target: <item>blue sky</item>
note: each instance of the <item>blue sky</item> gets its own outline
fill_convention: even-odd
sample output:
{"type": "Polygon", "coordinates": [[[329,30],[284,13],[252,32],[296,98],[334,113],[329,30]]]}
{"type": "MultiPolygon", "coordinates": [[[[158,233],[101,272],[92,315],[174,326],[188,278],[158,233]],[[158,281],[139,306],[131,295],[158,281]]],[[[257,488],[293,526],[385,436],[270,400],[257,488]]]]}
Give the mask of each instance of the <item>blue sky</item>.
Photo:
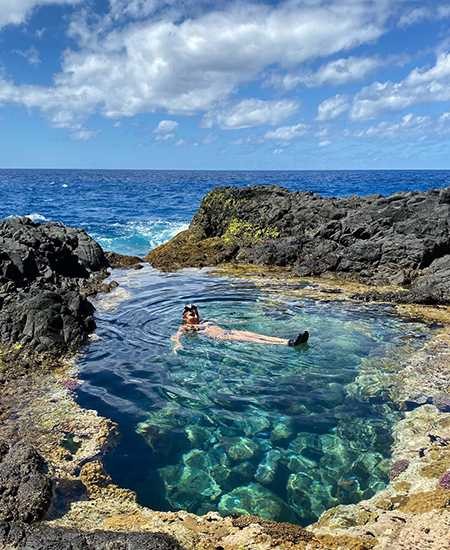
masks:
{"type": "Polygon", "coordinates": [[[180,0],[0,0],[0,167],[210,169],[408,169],[423,168],[450,169],[450,1],[368,0],[293,0],[274,2],[180,0]]]}

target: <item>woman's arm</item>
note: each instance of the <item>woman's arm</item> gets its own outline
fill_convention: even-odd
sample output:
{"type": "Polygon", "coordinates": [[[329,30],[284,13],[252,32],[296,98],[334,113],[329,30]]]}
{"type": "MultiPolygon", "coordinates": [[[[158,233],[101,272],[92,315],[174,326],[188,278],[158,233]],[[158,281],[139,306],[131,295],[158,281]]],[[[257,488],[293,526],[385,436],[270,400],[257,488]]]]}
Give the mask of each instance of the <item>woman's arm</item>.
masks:
{"type": "Polygon", "coordinates": [[[177,332],[172,336],[171,337],[172,342],[174,342],[174,345],[173,350],[175,353],[179,350],[183,348],[181,341],[181,337],[184,333],[184,330],[182,326],[180,326],[177,332]]]}

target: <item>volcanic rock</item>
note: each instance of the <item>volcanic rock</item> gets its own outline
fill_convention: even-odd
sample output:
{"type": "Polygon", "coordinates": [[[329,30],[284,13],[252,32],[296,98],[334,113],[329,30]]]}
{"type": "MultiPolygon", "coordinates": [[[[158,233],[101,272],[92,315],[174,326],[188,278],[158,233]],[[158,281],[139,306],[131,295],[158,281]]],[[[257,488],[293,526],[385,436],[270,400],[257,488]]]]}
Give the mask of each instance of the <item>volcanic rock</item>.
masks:
{"type": "Polygon", "coordinates": [[[76,351],[95,327],[93,316],[94,308],[86,298],[105,276],[108,262],[102,249],[85,231],[66,227],[56,223],[39,224],[25,218],[12,218],[0,222],[0,342],[7,345],[18,344],[36,352],[49,352],[56,354],[76,351]]]}
{"type": "Polygon", "coordinates": [[[41,519],[49,508],[52,492],[50,479],[47,472],[47,466],[43,458],[30,446],[24,443],[19,443],[10,447],[5,442],[0,442],[0,521],[18,521],[29,523],[41,519]]]}
{"type": "Polygon", "coordinates": [[[299,276],[319,276],[333,273],[345,279],[354,279],[368,284],[401,285],[409,291],[383,295],[385,299],[410,303],[450,303],[450,231],[449,227],[450,189],[400,193],[388,197],[376,196],[339,198],[324,198],[309,192],[292,192],[277,186],[256,186],[244,188],[218,187],[205,196],[187,231],[182,232],[167,243],[150,252],[146,259],[156,267],[165,270],[172,270],[184,267],[211,266],[226,262],[248,263],[291,267],[299,276]]]}

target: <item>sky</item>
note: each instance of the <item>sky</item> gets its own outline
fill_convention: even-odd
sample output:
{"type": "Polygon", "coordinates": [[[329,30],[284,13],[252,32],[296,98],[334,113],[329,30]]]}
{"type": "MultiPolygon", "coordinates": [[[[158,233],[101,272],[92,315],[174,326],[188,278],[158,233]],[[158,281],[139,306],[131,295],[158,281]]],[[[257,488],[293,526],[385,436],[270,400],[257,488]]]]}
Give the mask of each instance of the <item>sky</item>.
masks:
{"type": "Polygon", "coordinates": [[[255,2],[244,0],[0,0],[0,168],[228,169],[237,170],[368,169],[450,169],[450,2],[397,0],[295,0],[255,2]]]}

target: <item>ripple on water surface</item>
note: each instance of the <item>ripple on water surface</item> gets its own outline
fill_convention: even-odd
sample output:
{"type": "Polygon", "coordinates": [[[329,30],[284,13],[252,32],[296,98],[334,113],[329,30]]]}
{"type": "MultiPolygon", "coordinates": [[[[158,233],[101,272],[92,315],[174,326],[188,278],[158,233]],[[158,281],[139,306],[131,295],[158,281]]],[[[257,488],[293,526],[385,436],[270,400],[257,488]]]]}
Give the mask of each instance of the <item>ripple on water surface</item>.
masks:
{"type": "Polygon", "coordinates": [[[252,513],[266,518],[309,523],[330,506],[366,499],[386,483],[391,427],[398,414],[386,403],[371,403],[347,391],[363,363],[383,358],[407,339],[414,345],[417,336],[427,336],[426,327],[397,319],[387,307],[304,301],[281,284],[259,286],[249,281],[216,278],[197,270],[165,275],[150,268],[137,272],[116,272],[123,289],[115,305],[111,295],[98,305],[98,340],[91,344],[79,362],[82,382],[78,401],[117,421],[122,435],[118,447],[106,457],[106,466],[116,482],[136,490],[141,503],[163,510],[185,509],[199,514],[215,509],[223,514],[252,513]],[[312,335],[310,344],[302,349],[245,343],[212,341],[198,335],[183,338],[184,350],[173,354],[169,337],[177,330],[183,303],[197,302],[203,318],[215,321],[222,326],[288,338],[308,327],[312,335]]]}

